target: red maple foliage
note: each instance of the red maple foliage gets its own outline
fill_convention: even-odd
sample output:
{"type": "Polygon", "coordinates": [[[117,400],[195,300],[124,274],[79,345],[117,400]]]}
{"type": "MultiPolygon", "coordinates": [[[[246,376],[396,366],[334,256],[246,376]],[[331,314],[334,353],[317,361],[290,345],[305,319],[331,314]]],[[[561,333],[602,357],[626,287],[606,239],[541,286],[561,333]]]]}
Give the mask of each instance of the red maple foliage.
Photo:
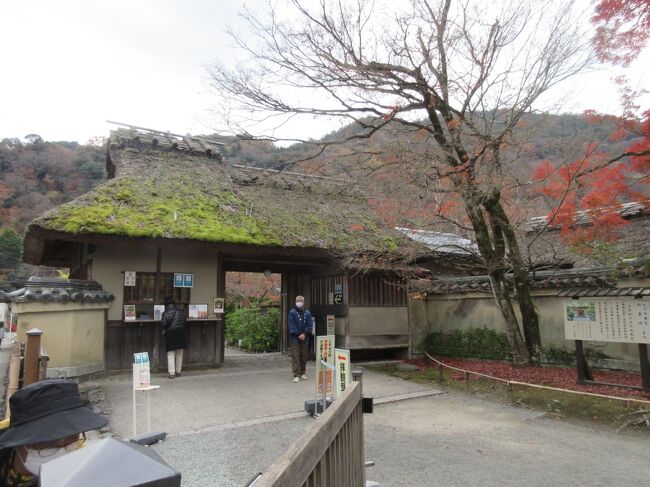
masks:
{"type": "MultiPolygon", "coordinates": [[[[593,123],[611,122],[614,127],[609,137],[610,141],[619,141],[630,135],[634,140],[622,154],[612,156],[600,152],[597,145],[586,147],[584,158],[555,166],[548,160],[540,162],[533,174],[533,179],[537,184],[537,191],[555,204],[547,217],[551,227],[560,228],[560,234],[567,243],[579,247],[586,242],[595,240],[610,241],[619,237],[618,229],[629,223],[616,212],[626,200],[637,200],[648,205],[649,200],[643,189],[647,183],[650,170],[650,109],[639,115],[635,101],[641,93],[630,88],[625,77],[619,76],[615,80],[619,87],[623,116],[606,115],[589,109],[585,114],[587,120],[593,123]]],[[[637,57],[650,38],[650,0],[600,0],[591,21],[597,26],[593,43],[598,56],[603,61],[626,66],[637,57]]],[[[580,247],[589,250],[590,245],[580,247]]]]}
{"type": "Polygon", "coordinates": [[[604,160],[604,154],[592,152],[590,158],[576,160],[556,168],[547,160],[540,163],[534,170],[533,178],[538,184],[537,191],[556,203],[547,217],[551,227],[558,228],[563,239],[571,245],[577,245],[597,239],[605,242],[615,240],[618,236],[618,229],[630,223],[619,215],[618,210],[627,198],[647,202],[647,198],[630,183],[647,162],[647,156],[638,160],[621,161],[614,163],[604,160]]]}
{"type": "Polygon", "coordinates": [[[594,39],[594,44],[598,55],[601,60],[625,66],[637,57],[650,38],[650,0],[601,0],[596,7],[596,14],[592,17],[592,21],[597,27],[594,39]]]}

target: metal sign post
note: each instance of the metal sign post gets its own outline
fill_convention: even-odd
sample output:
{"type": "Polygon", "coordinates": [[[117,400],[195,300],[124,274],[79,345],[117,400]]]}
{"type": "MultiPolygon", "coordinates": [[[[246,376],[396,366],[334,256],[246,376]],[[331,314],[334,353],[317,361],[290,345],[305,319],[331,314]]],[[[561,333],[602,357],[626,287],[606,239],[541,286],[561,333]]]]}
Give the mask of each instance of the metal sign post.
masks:
{"type": "Polygon", "coordinates": [[[136,391],[143,391],[146,395],[147,433],[151,431],[150,424],[150,396],[149,392],[159,388],[160,385],[150,385],[150,369],[148,353],[134,353],[133,374],[133,390],[132,394],[133,420],[133,437],[135,438],[137,434],[137,402],[136,391]]]}

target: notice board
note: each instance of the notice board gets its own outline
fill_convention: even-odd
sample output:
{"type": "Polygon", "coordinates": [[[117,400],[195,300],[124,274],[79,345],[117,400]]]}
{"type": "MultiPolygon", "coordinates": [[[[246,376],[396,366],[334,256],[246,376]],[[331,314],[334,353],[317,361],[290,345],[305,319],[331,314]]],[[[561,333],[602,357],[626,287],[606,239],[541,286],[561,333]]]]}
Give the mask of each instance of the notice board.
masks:
{"type": "Polygon", "coordinates": [[[650,343],[650,336],[648,310],[650,302],[638,299],[609,298],[605,299],[593,299],[587,298],[578,300],[567,300],[564,304],[565,337],[569,340],[583,340],[630,343],[650,343]]]}

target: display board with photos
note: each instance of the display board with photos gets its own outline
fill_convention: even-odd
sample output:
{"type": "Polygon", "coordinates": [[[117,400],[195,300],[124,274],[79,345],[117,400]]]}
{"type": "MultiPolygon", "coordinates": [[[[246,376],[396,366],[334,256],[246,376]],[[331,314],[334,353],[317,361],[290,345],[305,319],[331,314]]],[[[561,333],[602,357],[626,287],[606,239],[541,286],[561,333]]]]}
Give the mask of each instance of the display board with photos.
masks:
{"type": "Polygon", "coordinates": [[[208,304],[190,304],[189,306],[188,319],[208,319],[208,304]]]}
{"type": "Polygon", "coordinates": [[[125,280],[125,285],[123,289],[124,321],[157,321],[161,319],[164,301],[166,297],[172,297],[176,305],[187,312],[191,297],[192,288],[182,288],[174,287],[174,273],[132,272],[125,280]],[[133,285],[133,276],[136,280],[133,285]]]}
{"type": "Polygon", "coordinates": [[[592,299],[570,300],[565,301],[564,308],[565,338],[571,340],[582,340],[629,343],[650,343],[650,326],[648,313],[650,306],[650,302],[639,299],[606,298],[604,299],[592,299]]]}

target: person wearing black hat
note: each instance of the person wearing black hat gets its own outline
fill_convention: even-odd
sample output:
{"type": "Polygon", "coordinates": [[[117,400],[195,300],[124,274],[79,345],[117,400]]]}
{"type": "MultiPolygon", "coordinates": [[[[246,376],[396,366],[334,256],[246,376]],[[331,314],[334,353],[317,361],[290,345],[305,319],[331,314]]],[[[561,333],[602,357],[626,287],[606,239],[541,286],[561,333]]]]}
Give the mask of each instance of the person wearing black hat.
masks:
{"type": "Polygon", "coordinates": [[[170,296],[164,300],[165,310],[162,316],[161,324],[165,337],[168,365],[168,378],[173,379],[181,374],[183,355],[183,350],[187,347],[186,336],[186,318],[183,309],[178,307],[170,296]]]}
{"type": "Polygon", "coordinates": [[[0,433],[0,485],[10,487],[28,487],[37,485],[40,465],[82,447],[85,442],[85,435],[79,435],[88,431],[100,429],[108,423],[108,419],[95,413],[84,406],[76,383],[68,380],[44,380],[24,387],[13,394],[9,400],[11,413],[9,427],[0,433]]]}

